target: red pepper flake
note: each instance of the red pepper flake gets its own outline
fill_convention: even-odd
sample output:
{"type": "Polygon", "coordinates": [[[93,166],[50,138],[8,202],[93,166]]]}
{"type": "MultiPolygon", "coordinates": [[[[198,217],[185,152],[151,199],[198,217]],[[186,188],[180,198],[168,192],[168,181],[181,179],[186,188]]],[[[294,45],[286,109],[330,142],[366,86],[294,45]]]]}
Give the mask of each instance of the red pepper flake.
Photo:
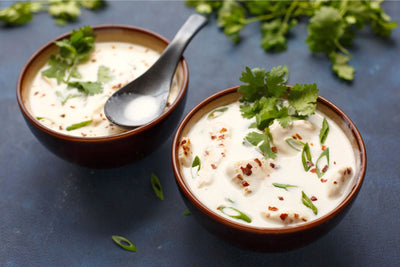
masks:
{"type": "Polygon", "coordinates": [[[184,145],[187,141],[188,140],[182,140],[181,145],[184,145]]]}
{"type": "Polygon", "coordinates": [[[223,133],[228,131],[226,128],[222,128],[220,131],[220,133],[223,133]]]}
{"type": "Polygon", "coordinates": [[[347,168],[346,171],[346,173],[350,175],[351,173],[351,168],[347,168]]]}
{"type": "Polygon", "coordinates": [[[93,63],[97,61],[96,59],[92,59],[91,62],[93,62],[93,63]]]}
{"type": "Polygon", "coordinates": [[[333,184],[337,184],[337,181],[334,181],[333,184]]]}
{"type": "Polygon", "coordinates": [[[329,166],[325,165],[322,170],[323,174],[324,173],[327,171],[328,167],[329,166]]]}
{"type": "Polygon", "coordinates": [[[238,178],[239,180],[243,180],[243,178],[241,174],[239,174],[235,177],[238,178]]]}
{"type": "Polygon", "coordinates": [[[249,186],[249,183],[247,181],[243,181],[242,184],[243,187],[245,187],[249,186]]]}
{"type": "Polygon", "coordinates": [[[321,149],[324,151],[326,148],[326,146],[324,144],[321,149]]]}
{"type": "Polygon", "coordinates": [[[271,147],[271,149],[275,154],[277,152],[277,148],[274,146],[275,147],[271,147]]]}
{"type": "Polygon", "coordinates": [[[312,146],[314,146],[314,144],[312,143],[309,144],[312,146]]]}
{"type": "Polygon", "coordinates": [[[294,135],[291,137],[296,140],[297,140],[297,137],[294,135]]]}
{"type": "Polygon", "coordinates": [[[326,183],[327,181],[327,179],[320,178],[322,179],[319,180],[323,183],[326,183]]]}
{"type": "Polygon", "coordinates": [[[73,106],[70,106],[71,109],[75,109],[77,107],[73,106]]]}
{"type": "Polygon", "coordinates": [[[273,163],[270,163],[270,167],[275,169],[276,167],[277,166],[273,163]]]}
{"type": "Polygon", "coordinates": [[[286,213],[282,213],[280,216],[281,220],[284,221],[288,216],[288,214],[286,213]]]}
{"type": "Polygon", "coordinates": [[[332,162],[335,164],[333,165],[336,165],[336,161],[332,162]]]}
{"type": "Polygon", "coordinates": [[[281,196],[278,196],[278,198],[281,202],[282,201],[285,199],[281,196]]]}
{"type": "Polygon", "coordinates": [[[255,158],[254,160],[261,168],[262,164],[261,161],[257,158],[255,158]]]}
{"type": "Polygon", "coordinates": [[[221,152],[222,157],[226,157],[226,154],[223,152],[221,152]]]}
{"type": "Polygon", "coordinates": [[[310,199],[312,201],[317,201],[318,200],[317,197],[313,196],[311,196],[310,199]]]}
{"type": "Polygon", "coordinates": [[[60,117],[65,118],[67,116],[65,114],[61,114],[60,117]]]}
{"type": "Polygon", "coordinates": [[[296,132],[296,137],[300,140],[302,140],[302,137],[297,133],[296,132]]]}
{"type": "Polygon", "coordinates": [[[215,140],[216,138],[215,134],[214,136],[213,134],[211,137],[211,140],[215,140]]]}
{"type": "Polygon", "coordinates": [[[218,167],[214,164],[211,164],[212,169],[216,169],[218,167]]]}
{"type": "Polygon", "coordinates": [[[299,214],[298,213],[294,213],[294,216],[297,220],[299,218],[299,214]]]}
{"type": "Polygon", "coordinates": [[[314,165],[311,161],[307,161],[306,164],[309,168],[310,167],[314,166],[314,165]]]}
{"type": "Polygon", "coordinates": [[[85,137],[88,135],[85,133],[81,132],[81,134],[84,138],[85,137]]]}
{"type": "Polygon", "coordinates": [[[273,207],[269,206],[268,209],[268,210],[272,211],[276,211],[279,209],[277,207],[273,207]]]}
{"type": "Polygon", "coordinates": [[[250,165],[249,163],[245,166],[247,167],[243,167],[241,166],[240,168],[245,175],[250,176],[252,173],[251,168],[252,170],[252,165],[250,165]]]}
{"type": "Polygon", "coordinates": [[[61,124],[59,127],[59,130],[63,130],[63,128],[61,124]]]}
{"type": "Polygon", "coordinates": [[[39,94],[39,91],[36,91],[34,94],[35,96],[39,94]]]}
{"type": "Polygon", "coordinates": [[[317,172],[316,168],[314,168],[309,171],[312,173],[317,173],[317,172]]]}

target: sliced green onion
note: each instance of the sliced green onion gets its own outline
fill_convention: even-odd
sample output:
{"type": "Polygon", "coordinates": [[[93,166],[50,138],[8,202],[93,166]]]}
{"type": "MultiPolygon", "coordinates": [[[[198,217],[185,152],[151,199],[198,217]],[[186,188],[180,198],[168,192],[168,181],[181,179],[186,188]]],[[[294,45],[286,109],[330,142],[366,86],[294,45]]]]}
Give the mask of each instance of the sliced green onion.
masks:
{"type": "Polygon", "coordinates": [[[67,127],[66,130],[69,131],[75,130],[86,126],[92,123],[92,120],[86,120],[88,121],[83,121],[79,123],[74,124],[67,127]]]}
{"type": "Polygon", "coordinates": [[[36,119],[40,121],[41,120],[46,118],[44,117],[36,117],[36,119]]]}
{"type": "Polygon", "coordinates": [[[230,217],[245,221],[245,222],[250,223],[252,220],[247,215],[240,211],[232,207],[228,207],[223,205],[220,205],[217,209],[226,215],[230,217]],[[229,209],[234,211],[238,213],[237,215],[233,215],[229,214],[224,211],[225,209],[229,209]]]}
{"type": "Polygon", "coordinates": [[[325,117],[322,124],[322,127],[320,131],[319,137],[320,139],[320,143],[323,144],[324,144],[325,141],[329,132],[329,126],[327,121],[325,117]]]}
{"type": "Polygon", "coordinates": [[[187,209],[183,212],[184,213],[182,214],[186,216],[191,214],[191,212],[187,209]]]}
{"type": "Polygon", "coordinates": [[[272,185],[278,188],[281,188],[286,190],[287,192],[288,190],[288,188],[293,187],[297,187],[296,185],[284,184],[277,183],[273,183],[272,185]]]}
{"type": "Polygon", "coordinates": [[[191,172],[192,178],[196,178],[195,177],[198,173],[201,167],[201,162],[198,156],[196,155],[192,163],[192,167],[191,172]]]}
{"type": "Polygon", "coordinates": [[[214,109],[208,116],[207,118],[209,119],[213,119],[218,117],[222,115],[222,114],[228,110],[228,107],[222,107],[220,108],[214,109]]]}
{"type": "Polygon", "coordinates": [[[298,147],[303,147],[305,144],[302,142],[296,139],[292,138],[286,138],[285,141],[288,145],[297,151],[301,151],[302,150],[298,147]]]}
{"type": "Polygon", "coordinates": [[[153,173],[151,175],[151,184],[154,191],[156,195],[160,200],[164,200],[164,198],[161,184],[158,177],[153,173]]]}
{"type": "Polygon", "coordinates": [[[112,235],[112,238],[114,242],[124,249],[129,251],[136,252],[137,250],[136,246],[130,241],[124,237],[115,235],[112,235]]]}
{"type": "Polygon", "coordinates": [[[318,210],[315,205],[314,205],[310,199],[304,192],[303,190],[302,193],[302,203],[307,207],[311,209],[316,216],[318,212],[318,210]]]}
{"type": "Polygon", "coordinates": [[[308,144],[309,143],[306,143],[303,148],[302,153],[302,163],[305,171],[307,171],[311,168],[312,160],[311,155],[310,148],[308,144]]]}
{"type": "Polygon", "coordinates": [[[318,178],[321,178],[325,173],[329,167],[329,148],[326,148],[321,154],[319,157],[316,162],[316,166],[317,174],[318,178]],[[324,157],[326,157],[327,164],[326,170],[325,167],[321,170],[320,171],[319,165],[319,161],[324,157]]]}

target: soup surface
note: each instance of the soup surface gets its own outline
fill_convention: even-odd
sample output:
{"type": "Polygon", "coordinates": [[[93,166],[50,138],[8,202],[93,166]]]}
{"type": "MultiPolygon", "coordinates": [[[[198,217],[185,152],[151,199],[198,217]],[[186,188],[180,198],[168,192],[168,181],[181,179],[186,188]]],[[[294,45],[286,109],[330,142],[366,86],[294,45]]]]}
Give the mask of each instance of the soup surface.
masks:
{"type": "Polygon", "coordinates": [[[190,189],[198,199],[214,212],[237,222],[257,227],[276,228],[300,224],[314,220],[326,214],[336,207],[346,196],[354,183],[354,174],[356,169],[355,155],[350,142],[337,124],[318,111],[304,120],[295,121],[285,129],[276,121],[269,127],[273,142],[271,147],[277,156],[273,159],[266,159],[258,147],[250,144],[245,138],[250,132],[264,133],[250,126],[256,120],[243,118],[240,111],[240,102],[235,102],[207,114],[198,121],[180,141],[179,156],[181,171],[190,189]],[[319,137],[325,117],[329,127],[329,133],[322,145],[319,137]]]}
{"type": "MultiPolygon", "coordinates": [[[[28,98],[28,102],[32,115],[38,119],[43,125],[53,130],[64,134],[83,137],[93,137],[114,135],[127,130],[116,126],[109,122],[104,114],[104,105],[106,101],[113,93],[126,84],[138,77],[143,73],[159,58],[160,54],[156,51],[140,45],[121,42],[95,42],[95,49],[92,53],[90,58],[87,62],[78,65],[78,71],[83,76],[78,79],[72,77],[70,82],[79,81],[88,81],[94,83],[99,81],[99,75],[108,76],[107,82],[101,82],[102,88],[102,92],[91,95],[80,92],[78,88],[72,88],[65,83],[57,83],[57,79],[49,78],[43,75],[41,72],[49,67],[47,64],[38,72],[33,82],[28,98]]],[[[179,92],[178,81],[177,75],[175,75],[171,88],[167,106],[175,100],[179,92]]],[[[133,116],[144,116],[147,114],[141,114],[133,116]]],[[[146,113],[146,108],[141,110],[146,113]]]]}

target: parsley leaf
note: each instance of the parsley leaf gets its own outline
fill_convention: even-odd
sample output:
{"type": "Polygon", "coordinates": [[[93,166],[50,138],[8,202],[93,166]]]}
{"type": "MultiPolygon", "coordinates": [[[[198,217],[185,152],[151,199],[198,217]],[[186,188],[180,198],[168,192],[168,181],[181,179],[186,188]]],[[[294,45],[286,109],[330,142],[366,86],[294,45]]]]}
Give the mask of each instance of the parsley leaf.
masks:
{"type": "Polygon", "coordinates": [[[89,82],[81,81],[76,81],[72,82],[68,82],[68,87],[75,88],[79,89],[77,90],[79,91],[89,95],[94,95],[103,92],[103,88],[101,83],[97,81],[98,82],[94,82],[88,81],[89,82]]]}
{"type": "Polygon", "coordinates": [[[258,147],[263,154],[265,158],[270,158],[274,159],[276,157],[276,153],[272,151],[270,144],[270,142],[272,139],[268,131],[266,134],[255,132],[250,132],[245,138],[249,143],[253,145],[258,147]]]}
{"type": "Polygon", "coordinates": [[[97,77],[97,81],[104,83],[106,83],[112,80],[113,78],[113,76],[109,68],[105,66],[101,65],[98,70],[97,77]]]}

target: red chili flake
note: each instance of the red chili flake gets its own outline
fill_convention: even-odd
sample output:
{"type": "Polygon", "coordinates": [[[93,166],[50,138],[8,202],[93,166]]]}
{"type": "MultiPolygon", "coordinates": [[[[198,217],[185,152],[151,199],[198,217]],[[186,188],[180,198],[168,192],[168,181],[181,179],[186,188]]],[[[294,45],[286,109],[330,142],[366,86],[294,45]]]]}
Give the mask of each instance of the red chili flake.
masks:
{"type": "Polygon", "coordinates": [[[39,91],[36,91],[34,94],[35,96],[39,94],[39,91]]]}
{"type": "Polygon", "coordinates": [[[225,135],[220,135],[219,137],[218,135],[218,140],[222,140],[225,139],[225,135]]]}
{"type": "Polygon", "coordinates": [[[281,220],[284,221],[288,216],[288,214],[286,213],[282,213],[280,216],[281,220]]]}
{"type": "Polygon", "coordinates": [[[226,132],[229,131],[225,128],[222,128],[220,131],[220,133],[226,132]]]}
{"type": "Polygon", "coordinates": [[[279,209],[277,207],[273,207],[269,206],[268,209],[268,210],[272,211],[276,211],[279,209]]]}
{"type": "Polygon", "coordinates": [[[75,106],[70,106],[70,108],[75,109],[75,106]]]}
{"type": "Polygon", "coordinates": [[[276,166],[274,163],[270,163],[270,167],[273,168],[277,167],[276,166]]]}
{"type": "Polygon", "coordinates": [[[93,63],[97,61],[96,59],[92,59],[91,62],[93,62],[93,63]]]}
{"type": "Polygon", "coordinates": [[[324,144],[322,147],[323,152],[326,148],[326,146],[324,144]]]}
{"type": "Polygon", "coordinates": [[[60,117],[65,118],[66,115],[65,114],[61,114],[60,117]]]}
{"type": "Polygon", "coordinates": [[[317,173],[317,172],[316,168],[314,168],[309,171],[312,173],[317,173]]]}
{"type": "Polygon", "coordinates": [[[310,199],[312,201],[317,201],[318,200],[317,197],[313,196],[311,196],[310,199]]]}
{"type": "Polygon", "coordinates": [[[294,216],[297,220],[299,218],[299,214],[298,213],[294,213],[294,216]]]}
{"type": "Polygon", "coordinates": [[[81,134],[84,138],[85,137],[88,135],[85,133],[81,132],[81,134]]]}
{"type": "Polygon", "coordinates": [[[112,49],[116,49],[117,48],[113,45],[112,44],[112,49]]]}
{"type": "Polygon", "coordinates": [[[300,140],[302,140],[302,137],[297,133],[296,132],[296,137],[300,140]]]}
{"type": "Polygon", "coordinates": [[[278,198],[281,202],[282,201],[285,199],[281,196],[278,196],[278,198]]]}
{"type": "Polygon", "coordinates": [[[181,145],[184,145],[187,141],[188,140],[182,140],[181,145]]]}
{"type": "Polygon", "coordinates": [[[336,161],[332,162],[335,164],[333,165],[336,165],[336,161]]]}
{"type": "Polygon", "coordinates": [[[166,107],[170,107],[171,105],[171,103],[169,102],[167,102],[166,107]]]}
{"type": "Polygon", "coordinates": [[[246,167],[242,167],[242,165],[240,168],[245,175],[250,176],[252,173],[251,168],[252,170],[252,165],[248,164],[247,163],[246,167]]]}
{"type": "Polygon", "coordinates": [[[346,170],[347,174],[351,174],[351,168],[347,168],[346,170]]]}
{"type": "Polygon", "coordinates": [[[326,183],[327,181],[327,179],[320,178],[322,179],[319,180],[323,183],[326,183]]]}
{"type": "Polygon", "coordinates": [[[312,143],[309,144],[312,146],[314,146],[314,144],[312,143]]]}
{"type": "Polygon", "coordinates": [[[324,173],[327,171],[328,167],[329,166],[325,165],[322,170],[323,174],[324,173]]]}
{"type": "Polygon", "coordinates": [[[216,138],[215,134],[214,136],[213,134],[211,137],[212,140],[215,140],[216,138]]]}
{"type": "Polygon", "coordinates": [[[60,124],[59,129],[59,130],[63,130],[63,128],[60,124]]]}
{"type": "Polygon", "coordinates": [[[255,158],[254,160],[261,168],[262,164],[261,161],[257,158],[255,158]]]}
{"type": "Polygon", "coordinates": [[[296,140],[297,140],[297,137],[294,135],[291,137],[296,140]]]}
{"type": "Polygon", "coordinates": [[[235,177],[238,178],[239,180],[243,180],[243,178],[241,174],[239,174],[235,177]]]}
{"type": "Polygon", "coordinates": [[[242,184],[243,187],[245,187],[249,186],[249,183],[247,181],[243,181],[242,184]]]}
{"type": "Polygon", "coordinates": [[[271,149],[275,154],[277,152],[277,148],[275,147],[271,147],[271,149]]]}
{"type": "Polygon", "coordinates": [[[218,167],[214,164],[211,164],[211,166],[214,170],[215,169],[218,167]]]}
{"type": "Polygon", "coordinates": [[[311,161],[307,161],[306,164],[309,168],[310,167],[314,166],[314,165],[311,161]]]}
{"type": "Polygon", "coordinates": [[[337,181],[334,181],[333,184],[337,184],[337,181]]]}
{"type": "Polygon", "coordinates": [[[223,152],[221,152],[222,157],[226,157],[226,154],[223,152]]]}

